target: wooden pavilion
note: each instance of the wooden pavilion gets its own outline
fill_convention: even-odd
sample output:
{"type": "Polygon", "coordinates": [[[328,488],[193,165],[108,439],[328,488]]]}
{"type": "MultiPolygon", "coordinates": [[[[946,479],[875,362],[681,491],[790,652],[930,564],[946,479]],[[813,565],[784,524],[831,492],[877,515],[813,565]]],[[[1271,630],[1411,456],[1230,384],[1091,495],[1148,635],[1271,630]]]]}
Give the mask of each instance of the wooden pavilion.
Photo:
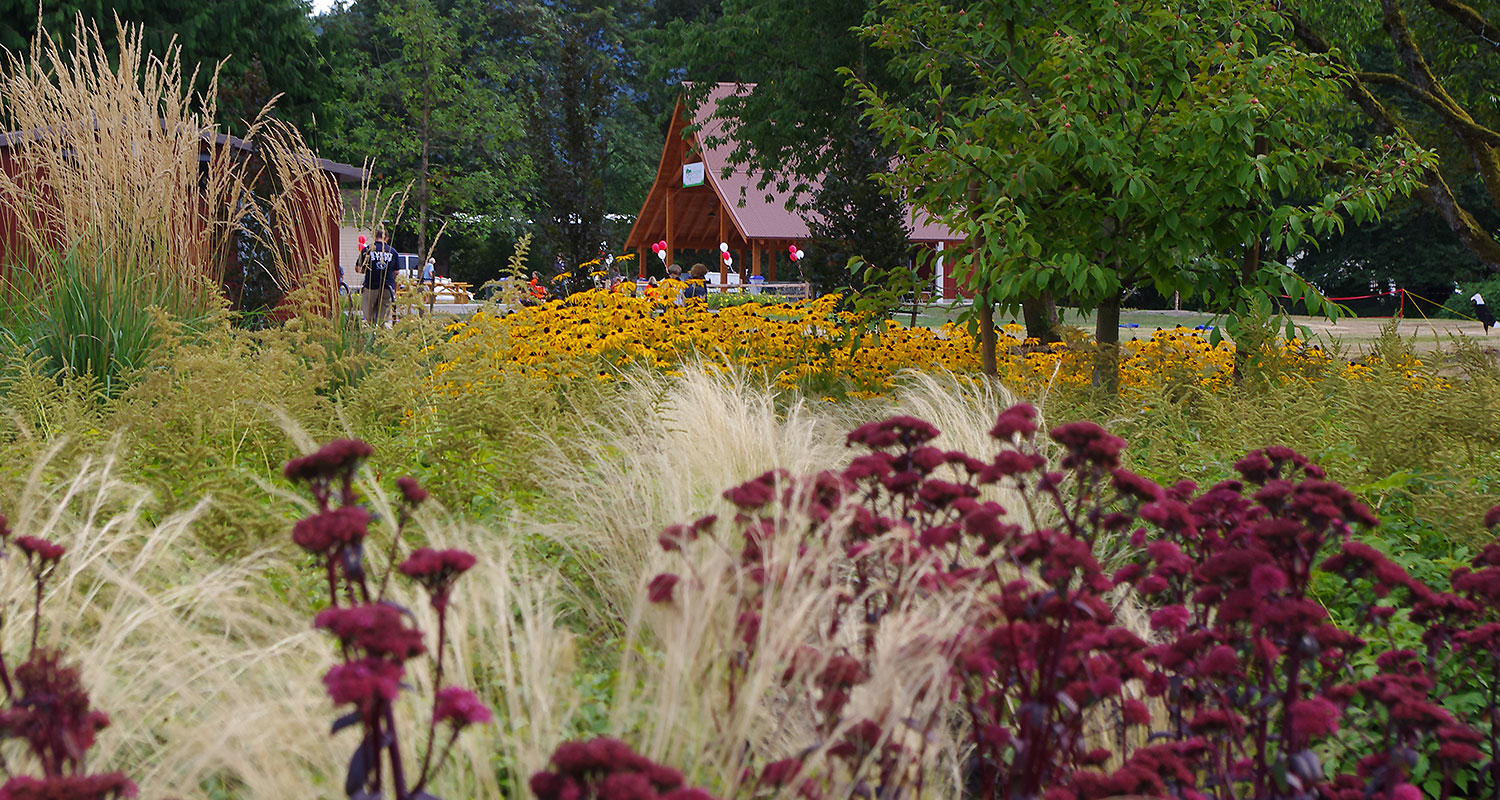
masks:
{"type": "MultiPolygon", "coordinates": [[[[728,162],[735,145],[726,132],[725,122],[715,115],[719,101],[733,93],[754,91],[754,84],[719,83],[691,116],[681,96],[676,104],[655,180],[626,240],[626,248],[639,251],[640,277],[645,277],[648,264],[653,263],[652,243],[667,242],[667,265],[682,251],[718,252],[720,243],[728,243],[737,270],[776,281],[778,268],[796,271],[788,256],[789,245],[805,246],[812,240],[804,209],[787,207],[786,197],[771,185],[759,189],[761,173],[728,162]],[[716,146],[706,147],[704,141],[726,139],[716,146]]],[[[910,241],[943,250],[955,246],[961,240],[943,225],[909,218],[910,241]]],[[[941,257],[933,279],[935,294],[951,299],[958,295],[958,287],[941,257]]],[[[727,283],[729,269],[719,259],[720,285],[727,283]]]]}

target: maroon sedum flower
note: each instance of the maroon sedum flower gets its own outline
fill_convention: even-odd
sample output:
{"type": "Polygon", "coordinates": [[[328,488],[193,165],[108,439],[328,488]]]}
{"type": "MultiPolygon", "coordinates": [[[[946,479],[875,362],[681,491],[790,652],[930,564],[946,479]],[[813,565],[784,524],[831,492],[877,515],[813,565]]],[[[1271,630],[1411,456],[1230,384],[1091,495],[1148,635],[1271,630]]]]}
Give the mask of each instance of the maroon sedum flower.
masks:
{"type": "Polygon", "coordinates": [[[452,585],[459,576],[473,567],[477,559],[472,553],[457,549],[436,550],[424,547],[413,552],[399,567],[400,572],[422,584],[429,593],[433,606],[441,610],[447,607],[450,599],[452,585]]]}
{"type": "Polygon", "coordinates": [[[393,606],[381,602],[357,606],[327,608],[315,616],[315,627],[329,631],[339,638],[345,645],[358,648],[370,657],[387,657],[401,662],[426,652],[421,632],[405,626],[403,613],[393,606]]]}
{"type": "Polygon", "coordinates": [[[429,493],[421,487],[415,478],[408,476],[397,478],[396,484],[405,502],[415,508],[430,497],[429,493]]]}
{"type": "Polygon", "coordinates": [[[404,674],[404,667],[379,658],[365,658],[335,666],[325,674],[323,681],[329,695],[337,705],[353,704],[366,720],[372,719],[378,710],[395,699],[400,690],[400,681],[404,674]]]}
{"type": "Polygon", "coordinates": [[[345,506],[317,513],[298,521],[293,527],[292,536],[293,542],[312,554],[323,554],[339,546],[362,540],[367,534],[371,518],[368,512],[357,506],[345,506]]]}
{"type": "Polygon", "coordinates": [[[653,603],[672,603],[674,590],[680,579],[676,574],[664,573],[654,577],[648,585],[648,600],[653,603]]]}
{"type": "Polygon", "coordinates": [[[34,556],[44,562],[58,560],[66,551],[65,547],[38,537],[28,536],[22,536],[15,539],[15,544],[29,556],[34,556]]]}
{"type": "Polygon", "coordinates": [[[284,468],[284,476],[292,482],[310,482],[351,475],[361,462],[373,453],[373,447],[358,439],[347,438],[331,441],[313,453],[288,461],[284,468]]]}
{"type": "Polygon", "coordinates": [[[133,798],[137,796],[137,787],[120,772],[95,775],[76,775],[39,778],[28,776],[15,776],[0,787],[0,800],[110,800],[114,798],[133,798]]]}
{"type": "Polygon", "coordinates": [[[473,691],[460,687],[445,687],[436,693],[434,708],[434,719],[437,724],[448,724],[458,730],[474,724],[487,724],[493,720],[493,715],[473,691]]]}

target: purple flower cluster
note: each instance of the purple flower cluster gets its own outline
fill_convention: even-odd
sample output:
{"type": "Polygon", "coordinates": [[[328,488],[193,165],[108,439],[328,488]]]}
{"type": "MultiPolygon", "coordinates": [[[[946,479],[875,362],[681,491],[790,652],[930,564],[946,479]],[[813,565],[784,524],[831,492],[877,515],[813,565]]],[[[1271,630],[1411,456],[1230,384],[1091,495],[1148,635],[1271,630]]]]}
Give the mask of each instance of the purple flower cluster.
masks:
{"type": "Polygon", "coordinates": [[[349,439],[335,441],[316,452],[287,463],[285,476],[309,486],[318,509],[294,525],[291,536],[296,544],[321,560],[328,587],[329,607],[317,613],[313,624],[339,640],[342,660],[324,675],[324,686],[335,704],[354,708],[334,723],[333,732],[357,725],[363,734],[350,760],[344,789],[349,796],[380,797],[388,789],[397,800],[433,799],[424,788],[446,762],[462,729],[490,722],[494,718],[475,693],[465,688],[443,685],[448,616],[454,581],[477,562],[472,554],[459,550],[417,549],[395,567],[410,513],[429,496],[412,477],[396,481],[402,500],[397,529],[389,546],[388,571],[378,583],[370,580],[363,560],[372,515],[359,504],[353,481],[358,465],[374,451],[364,442],[349,439]],[[417,774],[409,776],[395,717],[394,703],[405,686],[406,662],[429,652],[410,612],[385,598],[390,575],[397,572],[412,579],[426,591],[438,617],[434,675],[435,690],[425,744],[417,774]],[[441,725],[449,732],[441,745],[436,734],[441,725]]]}
{"type": "Polygon", "coordinates": [[[399,567],[400,572],[422,584],[428,592],[433,606],[441,611],[446,609],[450,601],[452,583],[477,562],[475,556],[465,551],[451,549],[438,551],[430,548],[418,548],[399,567]]]}
{"type": "Polygon", "coordinates": [[[681,773],[638,754],[620,740],[603,737],[589,741],[565,743],[557,748],[551,759],[551,770],[537,773],[530,778],[530,788],[539,800],[715,800],[712,796],[699,789],[684,787],[681,773]]]}
{"type": "Polygon", "coordinates": [[[86,754],[94,746],[97,733],[111,723],[106,714],[93,708],[77,668],[65,664],[63,651],[38,647],[45,583],[67,549],[61,545],[35,536],[14,537],[7,518],[0,515],[0,547],[12,543],[23,555],[33,583],[32,627],[27,658],[12,670],[7,660],[0,656],[0,686],[4,691],[6,704],[0,708],[0,738],[20,740],[43,774],[39,777],[20,774],[10,765],[4,769],[9,777],[0,788],[0,800],[106,800],[136,796],[136,786],[119,772],[90,774],[86,767],[86,754]]]}
{"type": "MultiPolygon", "coordinates": [[[[959,635],[929,644],[952,661],[947,683],[926,688],[968,719],[967,786],[981,797],[1083,800],[1131,795],[1184,798],[1413,798],[1418,780],[1440,796],[1499,796],[1500,648],[1500,541],[1485,548],[1470,567],[1453,572],[1449,593],[1429,589],[1356,535],[1378,523],[1367,507],[1300,454],[1280,446],[1251,452],[1234,465],[1240,478],[1202,489],[1186,481],[1167,487],[1121,467],[1125,442],[1090,422],[1070,422],[1049,431],[1058,466],[1045,457],[1035,409],[1019,404],[1001,414],[992,432],[1001,449],[987,460],[934,446],[939,432],[923,420],[903,416],[859,426],[848,441],[866,450],[843,469],[801,478],[774,470],[725,492],[741,544],[739,569],[749,578],[739,598],[740,651],[726,655],[732,696],[759,644],[763,595],[781,579],[770,553],[836,534],[845,605],[830,617],[824,641],[845,643],[830,651],[807,647],[789,657],[783,680],[802,690],[828,756],[845,762],[841,770],[810,766],[800,757],[770,762],[746,785],[785,786],[792,779],[803,796],[847,790],[896,794],[911,778],[885,720],[848,719],[849,699],[870,676],[882,641],[875,632],[884,616],[924,596],[956,592],[977,599],[959,635]],[[1370,654],[1365,636],[1390,625],[1397,613],[1424,627],[1425,653],[1395,650],[1370,654]],[[1314,591],[1331,583],[1362,612],[1337,626],[1314,591]],[[1123,591],[1148,605],[1149,635],[1125,626],[1114,612],[1123,591]],[[1484,714],[1461,720],[1444,706],[1445,697],[1487,691],[1484,714]],[[990,497],[997,487],[1017,491],[1021,507],[1013,519],[990,497]],[[786,523],[806,518],[805,531],[786,523]]],[[[664,531],[659,542],[671,553],[711,534],[717,519],[664,531]]],[[[668,572],[651,580],[647,593],[654,602],[673,602],[680,578],[668,572]]],[[[898,724],[928,730],[950,723],[945,711],[898,724]]],[[[1499,507],[1486,514],[1486,526],[1500,525],[1499,507]]]]}

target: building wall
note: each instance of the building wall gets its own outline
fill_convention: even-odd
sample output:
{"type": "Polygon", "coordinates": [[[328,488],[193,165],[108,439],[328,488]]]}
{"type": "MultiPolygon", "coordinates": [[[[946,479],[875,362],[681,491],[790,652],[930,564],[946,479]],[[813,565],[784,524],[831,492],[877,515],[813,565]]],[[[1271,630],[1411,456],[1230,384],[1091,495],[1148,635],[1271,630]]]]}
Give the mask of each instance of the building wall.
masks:
{"type": "MultiPolygon", "coordinates": [[[[362,231],[350,225],[344,225],[339,228],[337,238],[337,262],[343,276],[344,283],[352,288],[361,285],[363,277],[354,271],[354,266],[359,253],[358,238],[362,231]]],[[[369,232],[363,232],[369,242],[370,236],[369,232]]]]}

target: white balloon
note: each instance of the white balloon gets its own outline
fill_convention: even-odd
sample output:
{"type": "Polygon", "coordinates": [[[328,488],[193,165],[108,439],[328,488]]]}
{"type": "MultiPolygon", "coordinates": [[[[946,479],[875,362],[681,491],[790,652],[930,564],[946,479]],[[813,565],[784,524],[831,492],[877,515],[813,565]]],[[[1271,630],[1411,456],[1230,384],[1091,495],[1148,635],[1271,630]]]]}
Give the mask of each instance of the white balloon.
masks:
{"type": "Polygon", "coordinates": [[[731,258],[726,258],[725,261],[725,265],[728,266],[732,266],[733,264],[733,259],[731,258]]]}
{"type": "Polygon", "coordinates": [[[657,254],[660,260],[665,261],[667,256],[666,250],[658,250],[657,254]]]}
{"type": "Polygon", "coordinates": [[[728,244],[721,242],[720,247],[720,252],[728,252],[729,248],[728,244]]]}
{"type": "Polygon", "coordinates": [[[797,258],[799,261],[805,258],[805,252],[799,249],[796,254],[797,258]]]}

